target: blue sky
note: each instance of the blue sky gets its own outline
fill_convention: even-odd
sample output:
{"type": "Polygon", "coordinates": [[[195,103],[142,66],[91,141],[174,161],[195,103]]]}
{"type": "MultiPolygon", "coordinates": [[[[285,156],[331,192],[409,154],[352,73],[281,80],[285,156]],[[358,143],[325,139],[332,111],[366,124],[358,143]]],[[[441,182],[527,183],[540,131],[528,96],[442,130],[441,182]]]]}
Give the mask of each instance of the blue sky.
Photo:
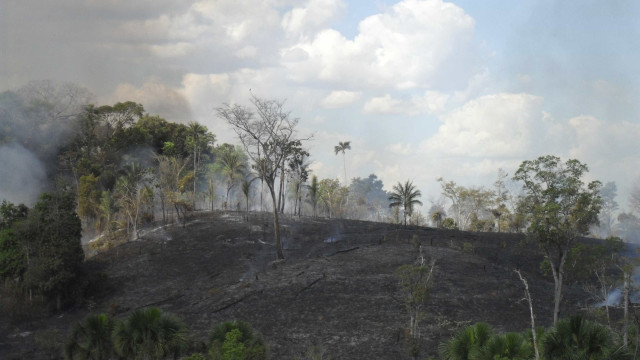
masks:
{"type": "Polygon", "coordinates": [[[46,79],[75,82],[92,90],[102,104],[126,100],[141,101],[147,110],[175,121],[197,121],[208,126],[222,141],[235,142],[232,131],[213,112],[224,102],[247,103],[250,88],[259,96],[286,99],[293,114],[301,119],[300,134],[315,134],[309,145],[314,162],[313,169],[321,177],[342,178],[342,163],[332,150],[339,141],[353,141],[346,158],[349,178],[376,173],[389,189],[395,182],[413,179],[425,195],[425,203],[440,196],[436,178],[441,176],[466,185],[491,185],[500,167],[512,174],[522,160],[548,154],[576,158],[591,166],[591,178],[618,182],[621,205],[640,174],[638,103],[640,96],[640,21],[640,5],[635,1],[486,0],[445,1],[439,0],[373,1],[322,0],[226,0],[158,1],[132,0],[77,1],[10,0],[0,3],[0,90],[14,89],[31,80],[46,79]]]}

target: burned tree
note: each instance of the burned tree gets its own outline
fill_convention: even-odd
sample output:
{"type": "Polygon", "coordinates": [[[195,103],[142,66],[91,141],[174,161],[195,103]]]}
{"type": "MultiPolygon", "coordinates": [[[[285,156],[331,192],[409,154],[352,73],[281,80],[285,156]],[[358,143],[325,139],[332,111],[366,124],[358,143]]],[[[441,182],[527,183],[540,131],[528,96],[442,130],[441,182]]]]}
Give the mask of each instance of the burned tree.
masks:
{"type": "Polygon", "coordinates": [[[284,166],[292,144],[301,141],[295,138],[295,128],[298,122],[298,118],[293,118],[288,111],[284,111],[284,101],[261,99],[253,94],[250,100],[256,112],[244,106],[227,104],[217,109],[217,115],[228,122],[233,128],[251,160],[254,162],[254,168],[260,178],[264,180],[270,192],[273,203],[274,232],[277,256],[280,260],[284,258],[279,230],[278,203],[276,196],[275,181],[284,166]]]}

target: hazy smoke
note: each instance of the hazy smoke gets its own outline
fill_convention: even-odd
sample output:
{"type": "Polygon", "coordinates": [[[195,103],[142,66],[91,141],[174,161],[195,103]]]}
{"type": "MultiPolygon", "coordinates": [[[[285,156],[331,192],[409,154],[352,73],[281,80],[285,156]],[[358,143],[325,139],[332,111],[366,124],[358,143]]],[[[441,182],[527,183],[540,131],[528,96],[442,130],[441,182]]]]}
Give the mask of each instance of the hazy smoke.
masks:
{"type": "Polygon", "coordinates": [[[0,176],[0,200],[6,200],[15,204],[23,203],[29,206],[35,203],[39,194],[46,188],[46,172],[44,166],[35,155],[18,143],[10,143],[8,144],[0,145],[0,164],[2,164],[2,176],[0,176]]]}

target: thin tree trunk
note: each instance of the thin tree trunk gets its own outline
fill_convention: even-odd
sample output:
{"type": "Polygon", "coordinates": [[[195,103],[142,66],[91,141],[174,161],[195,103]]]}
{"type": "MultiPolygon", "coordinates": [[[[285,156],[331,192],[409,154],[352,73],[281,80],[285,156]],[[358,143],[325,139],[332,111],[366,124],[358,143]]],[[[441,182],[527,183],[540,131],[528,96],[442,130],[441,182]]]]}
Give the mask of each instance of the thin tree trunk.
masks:
{"type": "Polygon", "coordinates": [[[278,259],[284,259],[284,258],[280,236],[279,225],[278,210],[276,206],[277,204],[276,198],[275,189],[267,184],[269,188],[273,203],[273,210],[274,228],[274,232],[276,247],[276,253],[278,259]]]}
{"type": "Polygon", "coordinates": [[[535,359],[538,360],[540,359],[536,329],[535,324],[535,318],[533,308],[531,295],[529,290],[528,283],[519,270],[514,270],[518,275],[520,279],[523,283],[525,288],[525,293],[526,299],[529,305],[531,320],[531,325],[533,342],[535,355],[535,359]]]}
{"type": "Polygon", "coordinates": [[[345,186],[344,184],[345,188],[347,186],[347,182],[346,167],[345,153],[343,149],[343,162],[344,172],[345,186]]]}
{"type": "Polygon", "coordinates": [[[196,162],[196,137],[194,133],[194,139],[193,137],[194,145],[194,166],[193,171],[194,171],[193,190],[193,205],[194,211],[196,207],[195,205],[196,199],[195,201],[196,195],[196,171],[197,167],[196,162]]]}

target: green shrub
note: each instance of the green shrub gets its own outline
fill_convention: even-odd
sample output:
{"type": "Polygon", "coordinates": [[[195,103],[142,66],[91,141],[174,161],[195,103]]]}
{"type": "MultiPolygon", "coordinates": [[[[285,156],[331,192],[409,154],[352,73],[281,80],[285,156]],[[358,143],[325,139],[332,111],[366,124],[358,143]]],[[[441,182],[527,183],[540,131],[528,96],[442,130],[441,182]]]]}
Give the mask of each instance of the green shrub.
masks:
{"type": "Polygon", "coordinates": [[[248,323],[240,321],[234,321],[232,322],[224,322],[213,327],[210,336],[210,341],[209,354],[213,360],[267,360],[268,350],[266,345],[260,334],[253,330],[248,323]]]}
{"type": "Polygon", "coordinates": [[[442,222],[441,227],[445,229],[455,229],[456,227],[455,220],[451,218],[445,218],[442,222]]]}

